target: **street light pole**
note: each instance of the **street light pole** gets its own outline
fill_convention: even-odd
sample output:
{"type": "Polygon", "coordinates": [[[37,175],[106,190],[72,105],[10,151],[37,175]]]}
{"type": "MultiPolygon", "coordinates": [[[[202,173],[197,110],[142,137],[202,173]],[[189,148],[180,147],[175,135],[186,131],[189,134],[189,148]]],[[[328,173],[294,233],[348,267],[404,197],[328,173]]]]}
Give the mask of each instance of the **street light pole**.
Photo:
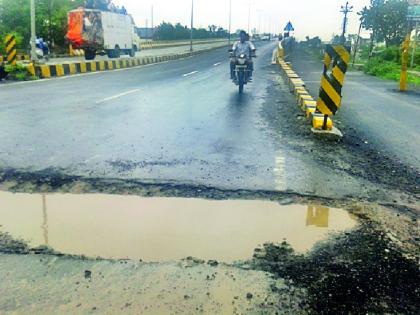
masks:
{"type": "Polygon", "coordinates": [[[250,32],[250,26],[251,12],[251,1],[249,4],[248,20],[248,35],[250,32]]]}
{"type": "Polygon", "coordinates": [[[343,6],[341,6],[341,12],[344,13],[343,30],[341,38],[342,44],[344,45],[346,41],[345,38],[346,31],[348,20],[347,15],[352,12],[353,6],[349,6],[349,2],[347,0],[345,7],[343,6]]]}
{"type": "Polygon", "coordinates": [[[151,9],[151,27],[153,30],[154,26],[154,7],[152,4],[151,9]]]}
{"type": "Polygon", "coordinates": [[[232,0],[230,0],[229,5],[229,25],[228,44],[230,48],[231,45],[231,28],[232,12],[232,0]]]}
{"type": "Polygon", "coordinates": [[[31,24],[31,60],[36,61],[38,60],[36,52],[36,37],[35,18],[35,0],[31,0],[30,4],[31,24]]]}
{"type": "Polygon", "coordinates": [[[194,0],[192,0],[191,13],[191,22],[190,39],[190,52],[194,51],[193,50],[193,31],[194,15],[194,0]]]}

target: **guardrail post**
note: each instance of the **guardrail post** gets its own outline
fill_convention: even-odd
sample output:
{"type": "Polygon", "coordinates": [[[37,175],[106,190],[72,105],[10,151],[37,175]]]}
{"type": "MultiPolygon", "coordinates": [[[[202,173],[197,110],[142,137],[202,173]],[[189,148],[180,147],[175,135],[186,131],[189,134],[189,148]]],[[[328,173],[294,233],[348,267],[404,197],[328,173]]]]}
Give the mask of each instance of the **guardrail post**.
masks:
{"type": "Polygon", "coordinates": [[[409,56],[410,36],[411,35],[407,35],[405,40],[402,45],[402,65],[400,79],[400,90],[401,92],[405,92],[408,90],[407,83],[408,76],[407,73],[408,62],[409,56]]]}
{"type": "Polygon", "coordinates": [[[333,125],[330,117],[336,114],[341,105],[342,98],[342,94],[341,94],[346,72],[350,61],[350,54],[351,48],[343,45],[327,45],[324,58],[324,66],[319,95],[317,102],[316,112],[313,118],[313,128],[317,130],[331,130],[333,125]],[[329,72],[331,68],[331,74],[329,72]]]}
{"type": "Polygon", "coordinates": [[[10,34],[6,36],[5,41],[6,50],[7,60],[10,65],[16,65],[17,61],[16,41],[15,36],[11,34],[10,34]]]}

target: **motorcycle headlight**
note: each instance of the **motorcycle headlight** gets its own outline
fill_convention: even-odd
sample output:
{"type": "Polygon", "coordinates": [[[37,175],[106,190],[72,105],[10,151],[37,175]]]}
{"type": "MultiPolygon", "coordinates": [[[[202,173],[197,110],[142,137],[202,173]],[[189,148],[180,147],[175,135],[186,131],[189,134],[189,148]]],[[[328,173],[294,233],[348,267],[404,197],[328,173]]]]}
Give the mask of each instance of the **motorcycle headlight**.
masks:
{"type": "Polygon", "coordinates": [[[240,65],[244,65],[246,63],[246,59],[242,58],[240,58],[239,57],[238,62],[240,65]]]}

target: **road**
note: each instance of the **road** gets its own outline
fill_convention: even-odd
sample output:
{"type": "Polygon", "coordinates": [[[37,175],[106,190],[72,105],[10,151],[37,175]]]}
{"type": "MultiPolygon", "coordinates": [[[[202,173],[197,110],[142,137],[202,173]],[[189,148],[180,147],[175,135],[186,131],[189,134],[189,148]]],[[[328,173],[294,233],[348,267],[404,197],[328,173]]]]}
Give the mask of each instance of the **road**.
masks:
{"type": "MultiPolygon", "coordinates": [[[[0,290],[0,308],[3,313],[49,313],[58,309],[63,313],[155,313],[270,314],[278,312],[292,314],[389,313],[414,314],[418,307],[418,213],[419,209],[417,161],[410,151],[395,158],[398,137],[416,139],[411,118],[398,114],[391,141],[369,132],[371,126],[377,132],[388,127],[369,123],[375,117],[382,117],[380,103],[371,107],[369,118],[360,119],[343,110],[334,120],[345,136],[341,139],[314,135],[276,65],[270,65],[275,43],[259,43],[253,82],[241,96],[229,79],[229,63],[225,47],[188,58],[140,67],[27,82],[0,84],[0,190],[5,190],[0,199],[0,290]],[[296,244],[300,244],[309,251],[301,253],[296,244]]],[[[370,93],[382,93],[367,82],[364,89],[370,93]]],[[[356,91],[345,90],[348,97],[360,98],[356,91]]],[[[312,92],[317,85],[305,77],[312,92]]]]}
{"type": "MultiPolygon", "coordinates": [[[[293,105],[294,101],[276,67],[270,64],[275,42],[258,46],[258,57],[255,62],[255,76],[253,85],[247,86],[244,94],[240,95],[229,79],[227,54],[225,48],[182,60],[131,69],[1,86],[0,131],[3,139],[0,144],[0,164],[3,169],[15,169],[27,172],[53,172],[65,175],[107,179],[129,179],[144,183],[167,183],[211,187],[230,190],[275,191],[323,197],[338,198],[353,196],[392,201],[395,197],[387,191],[394,181],[377,176],[373,179],[365,174],[358,173],[371,158],[362,156],[349,145],[319,140],[311,134],[307,125],[293,105]]],[[[396,187],[404,193],[406,187],[396,187]]]]}

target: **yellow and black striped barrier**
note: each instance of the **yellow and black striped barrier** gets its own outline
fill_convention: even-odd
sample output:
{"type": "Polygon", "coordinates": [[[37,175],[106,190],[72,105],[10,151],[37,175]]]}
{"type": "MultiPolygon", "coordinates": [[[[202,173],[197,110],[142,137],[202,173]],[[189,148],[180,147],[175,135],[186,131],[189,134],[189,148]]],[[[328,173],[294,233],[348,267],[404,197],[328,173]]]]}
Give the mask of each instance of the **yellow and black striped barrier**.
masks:
{"type": "MultiPolygon", "coordinates": [[[[312,127],[312,131],[315,133],[331,133],[341,137],[342,135],[340,131],[336,128],[333,129],[333,123],[330,117],[323,114],[318,108],[319,98],[317,102],[307,90],[305,82],[302,79],[297,73],[293,71],[292,66],[289,62],[284,61],[280,53],[278,55],[277,62],[284,77],[289,87],[291,93],[295,95],[297,106],[304,111],[307,118],[311,121],[312,127]]],[[[330,79],[328,73],[329,66],[333,63],[333,78],[338,77],[338,80],[341,84],[338,94],[340,95],[340,105],[341,99],[341,92],[342,84],[344,81],[344,75],[347,69],[348,59],[345,55],[344,60],[347,60],[344,68],[342,64],[338,62],[337,58],[325,59],[326,62],[324,66],[324,75],[328,75],[328,81],[323,83],[329,83],[330,79]]],[[[325,89],[330,93],[329,85],[324,85],[325,89]]],[[[339,105],[332,109],[336,112],[339,107],[339,105]]],[[[336,57],[334,55],[330,55],[331,51],[329,50],[328,56],[336,57]]],[[[334,85],[336,83],[332,81],[334,85]]]]}
{"type": "Polygon", "coordinates": [[[17,61],[16,39],[13,34],[10,34],[6,36],[5,41],[6,58],[8,63],[11,65],[16,65],[17,61]]]}
{"type": "Polygon", "coordinates": [[[52,64],[32,64],[28,65],[28,70],[31,74],[40,78],[44,78],[59,77],[78,74],[82,74],[92,72],[108,71],[141,66],[151,64],[170,61],[189,57],[213,50],[213,48],[203,50],[159,56],[150,56],[131,58],[123,58],[111,60],[87,61],[71,62],[67,62],[52,64]]]}
{"type": "Polygon", "coordinates": [[[341,106],[342,96],[342,89],[346,73],[350,59],[350,54],[351,48],[343,45],[327,45],[324,58],[324,67],[321,81],[321,85],[319,95],[317,102],[316,116],[314,117],[313,126],[315,129],[330,130],[332,127],[332,120],[330,123],[331,116],[335,115],[341,106]]]}

